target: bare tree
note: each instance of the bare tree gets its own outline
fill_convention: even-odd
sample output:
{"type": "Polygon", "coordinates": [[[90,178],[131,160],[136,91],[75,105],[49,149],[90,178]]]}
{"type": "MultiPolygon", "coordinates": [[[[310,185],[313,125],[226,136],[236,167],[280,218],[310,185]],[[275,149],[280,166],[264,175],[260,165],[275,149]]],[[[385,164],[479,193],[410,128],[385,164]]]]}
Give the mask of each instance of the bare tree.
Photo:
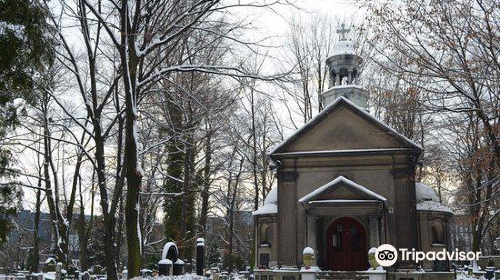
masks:
{"type": "Polygon", "coordinates": [[[498,134],[499,112],[498,82],[500,71],[498,59],[499,47],[499,12],[496,1],[435,1],[421,0],[392,3],[363,1],[371,13],[370,26],[373,33],[374,48],[379,61],[382,61],[387,72],[398,77],[414,90],[422,93],[420,105],[434,115],[436,131],[447,142],[456,146],[447,146],[455,159],[454,167],[461,176],[461,183],[470,199],[467,204],[473,228],[473,251],[480,248],[485,231],[494,219],[498,218],[499,212],[491,208],[492,202],[498,201],[498,180],[500,157],[500,150],[498,134]],[[450,141],[449,137],[459,137],[457,142],[450,141]],[[457,125],[468,128],[457,130],[457,125]]]}

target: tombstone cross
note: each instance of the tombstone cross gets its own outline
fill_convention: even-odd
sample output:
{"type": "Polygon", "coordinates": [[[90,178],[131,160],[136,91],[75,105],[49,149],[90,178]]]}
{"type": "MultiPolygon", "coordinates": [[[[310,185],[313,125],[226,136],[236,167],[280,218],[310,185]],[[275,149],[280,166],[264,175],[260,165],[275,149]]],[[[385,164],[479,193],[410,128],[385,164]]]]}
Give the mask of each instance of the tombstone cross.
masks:
{"type": "Polygon", "coordinates": [[[346,34],[350,32],[350,29],[346,29],[345,27],[345,23],[342,23],[341,26],[341,28],[337,30],[337,34],[340,34],[340,41],[345,41],[347,40],[346,35],[346,34]]]}

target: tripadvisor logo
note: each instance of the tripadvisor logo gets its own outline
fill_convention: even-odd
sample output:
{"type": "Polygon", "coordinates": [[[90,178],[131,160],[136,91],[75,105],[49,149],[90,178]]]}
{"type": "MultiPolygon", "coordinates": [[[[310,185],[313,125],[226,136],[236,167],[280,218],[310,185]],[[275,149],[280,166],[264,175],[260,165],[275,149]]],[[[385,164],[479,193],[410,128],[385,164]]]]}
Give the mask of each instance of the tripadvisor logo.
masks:
{"type": "Polygon", "coordinates": [[[405,261],[413,261],[418,263],[424,260],[435,261],[435,260],[446,261],[444,260],[453,261],[469,261],[478,260],[482,252],[466,252],[455,250],[450,252],[445,249],[438,251],[432,251],[428,252],[416,251],[415,249],[409,250],[404,248],[400,248],[398,252],[395,247],[389,244],[384,244],[379,246],[376,250],[375,255],[376,260],[380,266],[388,267],[394,265],[398,259],[398,255],[400,260],[405,261]]]}
{"type": "Polygon", "coordinates": [[[392,245],[388,244],[383,244],[378,247],[375,253],[375,256],[376,260],[380,266],[388,267],[394,265],[396,262],[398,258],[398,253],[397,251],[392,245]]]}

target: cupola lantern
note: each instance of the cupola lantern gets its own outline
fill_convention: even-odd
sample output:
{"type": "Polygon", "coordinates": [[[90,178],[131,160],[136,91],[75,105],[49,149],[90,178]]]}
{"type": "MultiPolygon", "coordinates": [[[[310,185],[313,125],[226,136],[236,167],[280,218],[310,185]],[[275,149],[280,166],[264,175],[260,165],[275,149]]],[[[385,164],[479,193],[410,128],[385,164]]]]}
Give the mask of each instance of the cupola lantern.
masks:
{"type": "Polygon", "coordinates": [[[339,35],[339,40],[334,47],[332,55],[325,61],[329,71],[329,89],[320,94],[320,99],[324,108],[326,107],[339,97],[343,96],[359,106],[366,109],[368,104],[369,93],[361,88],[358,83],[358,79],[362,62],[362,57],[356,54],[352,41],[347,39],[347,35],[351,29],[347,29],[343,23],[340,29],[336,30],[339,35]]]}

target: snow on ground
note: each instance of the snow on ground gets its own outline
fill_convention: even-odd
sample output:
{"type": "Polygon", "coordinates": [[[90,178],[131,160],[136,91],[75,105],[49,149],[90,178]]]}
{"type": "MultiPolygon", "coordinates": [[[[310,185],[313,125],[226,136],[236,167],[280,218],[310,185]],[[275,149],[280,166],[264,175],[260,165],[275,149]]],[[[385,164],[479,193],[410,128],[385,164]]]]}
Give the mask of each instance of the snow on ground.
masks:
{"type": "Polygon", "coordinates": [[[465,273],[457,273],[457,277],[456,280],[485,280],[487,279],[483,276],[478,277],[476,276],[470,276],[465,273]]]}
{"type": "Polygon", "coordinates": [[[199,276],[195,274],[184,274],[186,275],[174,276],[165,276],[145,277],[137,277],[131,279],[133,280],[207,280],[207,278],[203,276],[199,276]]]}

